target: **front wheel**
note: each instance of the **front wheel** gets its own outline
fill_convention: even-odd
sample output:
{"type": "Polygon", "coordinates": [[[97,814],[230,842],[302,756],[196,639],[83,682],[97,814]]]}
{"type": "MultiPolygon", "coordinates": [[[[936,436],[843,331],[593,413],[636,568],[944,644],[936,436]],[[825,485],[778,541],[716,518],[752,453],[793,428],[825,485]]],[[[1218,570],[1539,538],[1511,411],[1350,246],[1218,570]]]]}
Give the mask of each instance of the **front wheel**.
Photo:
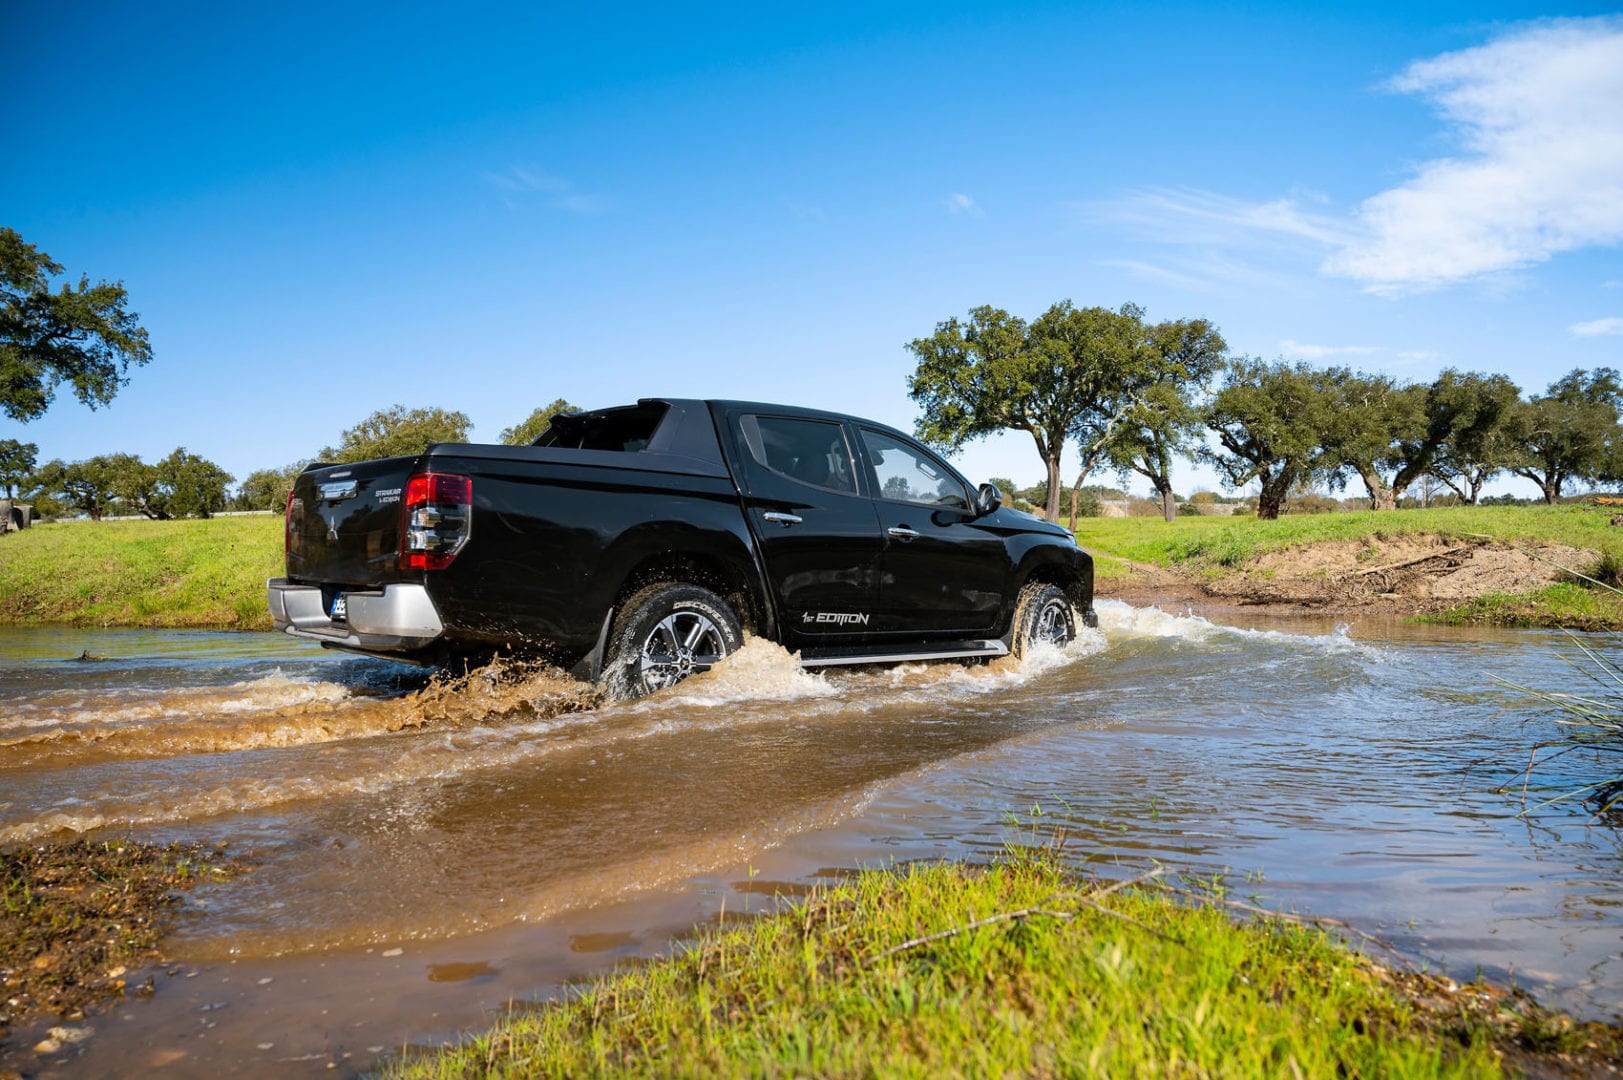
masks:
{"type": "Polygon", "coordinates": [[[1076,637],[1076,621],[1070,600],[1059,587],[1042,583],[1030,583],[1022,589],[1017,602],[1013,629],[1012,652],[1018,657],[1025,656],[1034,645],[1045,645],[1062,649],[1076,637]]]}
{"type": "Polygon", "coordinates": [[[676,684],[689,676],[707,670],[742,645],[742,627],[729,606],[714,594],[697,586],[674,583],[660,583],[639,591],[626,601],[612,628],[603,681],[610,695],[623,699],[636,699],[676,684]]]}

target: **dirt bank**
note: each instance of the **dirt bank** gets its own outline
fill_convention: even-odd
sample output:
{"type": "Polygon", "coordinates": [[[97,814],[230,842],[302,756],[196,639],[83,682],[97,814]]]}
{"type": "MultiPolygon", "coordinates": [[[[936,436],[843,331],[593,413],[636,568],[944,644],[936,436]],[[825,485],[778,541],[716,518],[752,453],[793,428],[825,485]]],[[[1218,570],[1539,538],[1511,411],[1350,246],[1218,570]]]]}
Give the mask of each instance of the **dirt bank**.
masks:
{"type": "Polygon", "coordinates": [[[1237,567],[1190,563],[1168,568],[1131,562],[1131,575],[1099,581],[1098,595],[1144,603],[1200,603],[1237,607],[1273,605],[1321,613],[1375,613],[1399,615],[1432,615],[1455,611],[1485,597],[1530,595],[1557,583],[1577,580],[1569,570],[1587,574],[1602,556],[1596,551],[1556,544],[1518,545],[1485,538],[1445,539],[1434,536],[1401,536],[1357,541],[1326,541],[1270,552],[1237,567]]]}

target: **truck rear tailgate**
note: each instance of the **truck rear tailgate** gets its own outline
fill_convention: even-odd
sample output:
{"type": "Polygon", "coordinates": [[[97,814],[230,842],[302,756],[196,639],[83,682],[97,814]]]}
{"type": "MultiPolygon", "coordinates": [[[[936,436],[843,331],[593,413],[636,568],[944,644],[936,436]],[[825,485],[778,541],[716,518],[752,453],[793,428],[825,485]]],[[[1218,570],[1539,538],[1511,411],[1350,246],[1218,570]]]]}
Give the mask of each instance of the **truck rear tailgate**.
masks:
{"type": "Polygon", "coordinates": [[[398,569],[403,496],[419,458],[403,457],[351,464],[332,465],[305,471],[297,478],[288,507],[286,572],[290,582],[372,586],[412,579],[417,575],[398,569]]]}

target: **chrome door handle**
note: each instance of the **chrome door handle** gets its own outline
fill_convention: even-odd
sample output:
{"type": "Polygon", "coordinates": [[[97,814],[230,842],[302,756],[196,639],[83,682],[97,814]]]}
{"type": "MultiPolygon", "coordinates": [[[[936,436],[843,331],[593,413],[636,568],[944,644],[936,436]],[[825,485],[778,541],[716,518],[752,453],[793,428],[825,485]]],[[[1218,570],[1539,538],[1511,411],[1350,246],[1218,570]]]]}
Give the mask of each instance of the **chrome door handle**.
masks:
{"type": "Polygon", "coordinates": [[[906,542],[916,538],[921,534],[907,526],[890,527],[887,531],[888,535],[892,537],[906,542]]]}
{"type": "Polygon", "coordinates": [[[792,514],[772,511],[764,512],[763,517],[766,521],[778,523],[786,527],[801,523],[803,519],[799,516],[792,514]]]}

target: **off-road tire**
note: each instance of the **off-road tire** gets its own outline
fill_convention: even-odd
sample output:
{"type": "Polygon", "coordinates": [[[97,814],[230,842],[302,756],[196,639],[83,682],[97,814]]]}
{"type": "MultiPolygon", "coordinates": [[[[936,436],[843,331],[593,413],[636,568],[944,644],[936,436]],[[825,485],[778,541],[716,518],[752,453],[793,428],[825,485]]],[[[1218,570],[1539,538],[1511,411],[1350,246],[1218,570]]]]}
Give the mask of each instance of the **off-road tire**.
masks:
{"type": "Polygon", "coordinates": [[[1012,631],[1011,650],[1016,657],[1024,656],[1033,643],[1045,643],[1062,648],[1076,637],[1076,616],[1068,596],[1058,586],[1037,582],[1024,586],[1018,596],[1012,631]]]}
{"type": "Polygon", "coordinates": [[[629,597],[622,605],[611,629],[601,683],[611,697],[625,700],[636,699],[672,685],[708,667],[740,648],[744,639],[740,622],[730,607],[712,592],[694,585],[667,582],[650,585],[629,597]]]}

